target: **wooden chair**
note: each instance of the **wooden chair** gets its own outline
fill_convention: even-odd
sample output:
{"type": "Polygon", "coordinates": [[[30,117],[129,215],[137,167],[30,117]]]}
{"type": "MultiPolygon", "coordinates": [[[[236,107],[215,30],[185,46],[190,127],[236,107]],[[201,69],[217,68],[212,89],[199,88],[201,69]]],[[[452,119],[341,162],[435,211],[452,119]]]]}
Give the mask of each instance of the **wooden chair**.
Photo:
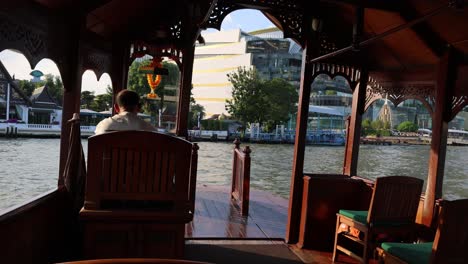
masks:
{"type": "Polygon", "coordinates": [[[414,244],[412,243],[382,243],[379,253],[380,258],[385,263],[407,263],[430,264],[457,264],[468,263],[468,199],[451,201],[444,201],[441,206],[441,212],[438,221],[438,225],[434,241],[432,242],[414,244]]]}
{"type": "Polygon", "coordinates": [[[154,132],[142,131],[120,131],[107,133],[90,137],[88,141],[88,165],[84,206],[80,212],[80,218],[84,226],[84,257],[92,259],[96,258],[135,257],[181,258],[183,254],[185,224],[193,220],[197,164],[197,145],[179,138],[154,132]]]}
{"type": "Polygon", "coordinates": [[[332,260],[335,261],[338,256],[338,250],[367,264],[369,254],[374,249],[375,237],[379,234],[384,234],[407,233],[413,229],[421,194],[423,184],[423,180],[411,177],[403,176],[390,176],[377,178],[372,195],[369,211],[338,210],[335,236],[335,240],[332,260]],[[352,244],[359,244],[362,248],[362,253],[361,255],[339,243],[343,240],[352,244]],[[348,228],[353,228],[359,230],[360,238],[350,235],[346,232],[343,232],[342,223],[348,228]]]}

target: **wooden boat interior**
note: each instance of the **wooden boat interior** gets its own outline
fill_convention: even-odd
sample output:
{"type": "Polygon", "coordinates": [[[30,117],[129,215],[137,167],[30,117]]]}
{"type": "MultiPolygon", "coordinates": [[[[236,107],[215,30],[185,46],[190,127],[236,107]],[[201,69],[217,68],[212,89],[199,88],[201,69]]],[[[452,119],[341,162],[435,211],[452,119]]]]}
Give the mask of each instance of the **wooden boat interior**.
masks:
{"type": "MultiPolygon", "coordinates": [[[[375,182],[359,177],[358,162],[361,124],[365,110],[376,100],[387,98],[396,105],[407,99],[417,99],[426,107],[433,120],[427,179],[417,210],[416,220],[424,234],[433,237],[443,196],[444,168],[446,160],[448,124],[468,103],[468,2],[461,0],[406,0],[384,1],[358,0],[288,0],[269,1],[247,0],[175,0],[171,1],[131,0],[15,0],[0,4],[0,51],[10,49],[23,53],[33,68],[43,57],[53,60],[60,71],[64,87],[63,108],[57,188],[0,213],[0,263],[108,263],[104,260],[84,261],[86,248],[90,246],[83,222],[110,216],[88,235],[100,229],[110,231],[98,240],[100,247],[93,247],[97,256],[106,251],[106,258],[166,258],[166,253],[177,259],[187,258],[180,246],[189,247],[193,241],[208,244],[224,240],[254,248],[256,242],[262,241],[277,249],[279,243],[299,257],[299,263],[330,263],[336,224],[336,214],[340,209],[369,210],[375,182]],[[289,197],[287,201],[251,189],[247,216],[231,198],[231,191],[196,185],[195,177],[197,164],[192,143],[186,142],[195,46],[203,44],[202,30],[209,28],[220,29],[222,22],[230,12],[246,8],[259,10],[303,49],[303,56],[289,197]],[[141,145],[149,154],[156,150],[175,154],[182,167],[167,162],[167,172],[183,173],[182,184],[175,180],[176,195],[139,192],[143,185],[111,185],[113,178],[122,183],[133,182],[123,171],[133,167],[114,167],[106,178],[87,177],[84,208],[80,216],[78,205],[80,181],[66,181],[80,175],[80,165],[84,158],[79,145],[80,133],[72,133],[73,125],[67,122],[79,111],[83,72],[91,69],[99,78],[104,72],[111,76],[114,95],[126,87],[129,67],[133,61],[145,55],[173,60],[180,70],[175,135],[182,144],[169,145],[168,135],[161,141],[148,135],[137,135],[154,144],[141,145]],[[342,174],[314,174],[304,171],[307,123],[312,81],[320,74],[345,77],[353,91],[351,114],[348,121],[342,174]],[[92,215],[89,210],[101,210],[102,198],[116,197],[124,201],[140,200],[144,202],[163,197],[172,199],[177,212],[184,215],[177,225],[151,225],[155,218],[134,211],[119,215],[102,211],[92,215]],[[147,231],[158,235],[146,239],[147,231]],[[127,241],[116,246],[115,241],[127,241]],[[146,246],[154,242],[157,246],[146,246]]],[[[127,151],[140,144],[134,141],[136,131],[111,139],[127,151]]],[[[100,160],[93,156],[88,159],[88,175],[93,175],[96,168],[114,163],[92,163],[100,160]]],[[[242,262],[240,250],[225,258],[218,263],[242,262]]],[[[129,263],[191,263],[160,260],[129,260],[129,263]]],[[[109,145],[107,141],[97,142],[101,135],[89,139],[90,148],[109,145]]],[[[144,155],[128,159],[141,163],[144,155]]],[[[280,263],[277,257],[263,263],[280,263]]],[[[13,81],[0,75],[0,81],[13,81]]],[[[130,156],[129,152],[122,152],[122,158],[130,156]]],[[[109,263],[128,263],[121,259],[109,263]]],[[[166,187],[172,181],[166,178],[166,187]]],[[[216,253],[208,250],[206,256],[216,253]]]]}

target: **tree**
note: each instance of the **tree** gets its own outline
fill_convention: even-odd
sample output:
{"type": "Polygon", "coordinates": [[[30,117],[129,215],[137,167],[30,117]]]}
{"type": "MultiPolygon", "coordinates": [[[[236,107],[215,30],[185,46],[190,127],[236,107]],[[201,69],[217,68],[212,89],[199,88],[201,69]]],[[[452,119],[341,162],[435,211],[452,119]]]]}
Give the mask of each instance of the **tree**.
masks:
{"type": "Polygon", "coordinates": [[[232,93],[233,99],[226,101],[226,109],[232,116],[245,123],[259,123],[267,130],[273,129],[275,125],[280,124],[289,120],[290,114],[294,114],[297,110],[296,103],[298,99],[298,95],[296,90],[293,85],[282,79],[277,78],[265,81],[260,80],[258,75],[254,68],[249,70],[243,68],[238,68],[237,72],[228,75],[229,80],[233,86],[232,93]]]}
{"type": "Polygon", "coordinates": [[[20,80],[18,87],[23,91],[26,96],[30,97],[35,89],[42,86],[46,85],[50,95],[59,106],[62,106],[63,98],[63,85],[61,80],[59,76],[55,76],[51,74],[44,75],[45,79],[37,83],[32,82],[27,80],[20,80]]]}
{"type": "Polygon", "coordinates": [[[404,132],[416,132],[418,130],[418,126],[412,122],[410,121],[406,121],[401,123],[398,125],[398,130],[404,132]]]}
{"type": "Polygon", "coordinates": [[[95,111],[106,111],[112,108],[113,102],[113,90],[112,88],[109,84],[106,88],[106,93],[98,95],[96,95],[90,109],[94,110],[95,111]]]}
{"type": "Polygon", "coordinates": [[[384,124],[382,120],[378,119],[371,122],[371,127],[375,130],[379,130],[383,128],[384,126],[384,124]]]}
{"type": "Polygon", "coordinates": [[[55,76],[51,74],[45,74],[45,79],[43,84],[47,86],[49,94],[51,95],[59,106],[62,106],[63,100],[63,94],[64,90],[63,88],[63,84],[59,76],[55,76]]]}
{"type": "Polygon", "coordinates": [[[266,113],[266,118],[267,120],[264,126],[267,131],[271,131],[277,125],[287,122],[292,114],[296,114],[297,110],[296,102],[298,101],[298,94],[295,87],[285,80],[283,79],[275,78],[264,83],[263,86],[267,103],[268,101],[269,107],[266,113]]]}
{"type": "Polygon", "coordinates": [[[248,70],[244,67],[239,67],[237,71],[227,75],[229,80],[233,86],[232,91],[232,99],[226,101],[226,110],[233,116],[242,122],[247,123],[262,123],[266,121],[266,110],[268,106],[265,93],[264,94],[263,84],[259,78],[258,74],[255,69],[248,70]]]}
{"type": "Polygon", "coordinates": [[[81,94],[81,106],[88,109],[91,109],[91,106],[95,98],[94,92],[88,91],[82,91],[81,94]]]}
{"type": "Polygon", "coordinates": [[[28,80],[19,80],[18,86],[23,92],[27,97],[30,97],[35,89],[36,88],[37,88],[36,84],[28,80]]]}
{"type": "Polygon", "coordinates": [[[90,109],[98,112],[105,111],[109,110],[111,106],[112,102],[112,97],[110,97],[110,101],[108,94],[99,94],[94,97],[94,99],[89,108],[90,109]]]}

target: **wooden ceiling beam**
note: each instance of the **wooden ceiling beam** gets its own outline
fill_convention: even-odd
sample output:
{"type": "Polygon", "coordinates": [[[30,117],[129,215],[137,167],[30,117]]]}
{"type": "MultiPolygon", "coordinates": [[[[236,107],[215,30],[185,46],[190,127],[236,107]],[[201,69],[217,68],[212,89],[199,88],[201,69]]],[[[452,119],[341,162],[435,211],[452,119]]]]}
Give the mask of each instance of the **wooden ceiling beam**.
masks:
{"type": "MultiPolygon", "coordinates": [[[[445,52],[447,48],[447,43],[436,33],[430,27],[427,22],[424,21],[414,26],[411,28],[424,43],[433,53],[435,55],[440,58],[445,52]]],[[[411,6],[409,2],[405,2],[405,6],[401,10],[400,14],[403,19],[407,22],[415,19],[421,15],[411,6]]]]}
{"type": "Polygon", "coordinates": [[[105,5],[113,0],[83,0],[79,2],[81,4],[79,4],[81,8],[85,13],[89,13],[98,8],[105,5]]]}
{"type": "Polygon", "coordinates": [[[400,9],[402,4],[405,3],[405,0],[396,0],[392,1],[384,0],[321,0],[322,2],[326,2],[340,4],[348,4],[365,8],[379,9],[382,10],[396,12],[400,9]]]}

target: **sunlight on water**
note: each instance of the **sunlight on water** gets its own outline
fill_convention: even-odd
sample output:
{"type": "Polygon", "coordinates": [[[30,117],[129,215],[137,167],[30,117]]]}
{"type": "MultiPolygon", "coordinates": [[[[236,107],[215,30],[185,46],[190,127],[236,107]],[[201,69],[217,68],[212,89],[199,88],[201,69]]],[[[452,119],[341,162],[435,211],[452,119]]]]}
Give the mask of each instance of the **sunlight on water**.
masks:
{"type": "MultiPolygon", "coordinates": [[[[59,139],[7,139],[1,138],[0,161],[0,210],[12,206],[17,205],[56,187],[58,175],[59,139]]],[[[360,148],[358,171],[358,175],[373,179],[380,176],[395,175],[406,175],[413,176],[423,179],[427,177],[429,146],[386,146],[364,145],[360,148]]],[[[248,145],[252,148],[251,183],[252,188],[264,190],[287,198],[289,193],[293,154],[293,145],[278,145],[242,144],[241,147],[248,145]]],[[[231,182],[232,154],[233,144],[220,142],[216,143],[208,142],[199,142],[198,185],[222,185],[229,186],[231,182]]],[[[468,147],[448,147],[444,191],[445,198],[451,199],[464,198],[468,197],[468,147]]],[[[307,146],[305,152],[304,171],[311,173],[341,173],[343,164],[344,147],[307,146]]],[[[83,148],[87,151],[87,140],[83,140],[83,148]]]]}

